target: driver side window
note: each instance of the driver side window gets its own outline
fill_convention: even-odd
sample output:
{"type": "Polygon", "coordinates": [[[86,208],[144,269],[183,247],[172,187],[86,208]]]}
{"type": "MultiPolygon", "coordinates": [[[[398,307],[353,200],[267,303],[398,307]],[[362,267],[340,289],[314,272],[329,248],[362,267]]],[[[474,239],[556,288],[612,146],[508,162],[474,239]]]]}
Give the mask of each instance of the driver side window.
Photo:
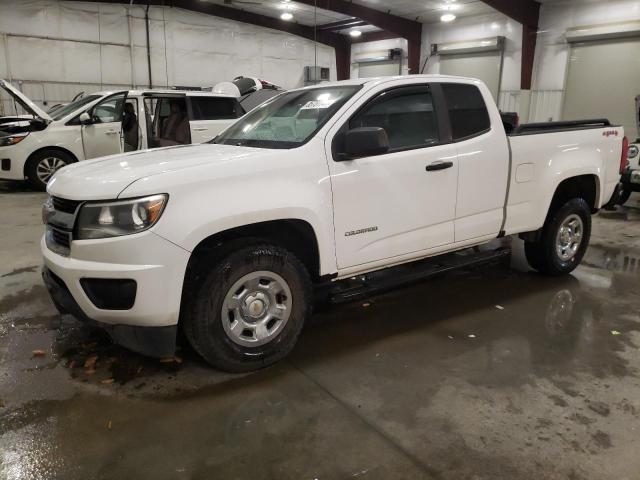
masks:
{"type": "Polygon", "coordinates": [[[425,147],[439,143],[439,138],[436,118],[431,94],[427,85],[416,85],[418,86],[403,87],[390,90],[381,93],[352,118],[349,123],[349,129],[364,127],[380,127],[386,131],[389,141],[390,152],[425,147]]]}
{"type": "Polygon", "coordinates": [[[122,122],[123,114],[125,99],[125,93],[110,97],[93,107],[91,115],[94,123],[103,123],[122,122]]]}

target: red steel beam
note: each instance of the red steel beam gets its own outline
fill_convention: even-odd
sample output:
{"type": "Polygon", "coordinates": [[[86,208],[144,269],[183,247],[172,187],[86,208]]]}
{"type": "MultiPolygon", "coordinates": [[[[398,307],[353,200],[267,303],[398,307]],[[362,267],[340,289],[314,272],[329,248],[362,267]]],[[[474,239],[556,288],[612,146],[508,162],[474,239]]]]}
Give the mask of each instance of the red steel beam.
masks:
{"type": "Polygon", "coordinates": [[[539,16],[541,4],[533,0],[482,0],[487,4],[493,8],[523,25],[522,41],[521,84],[521,89],[531,90],[533,68],[539,21],[539,16]]]}

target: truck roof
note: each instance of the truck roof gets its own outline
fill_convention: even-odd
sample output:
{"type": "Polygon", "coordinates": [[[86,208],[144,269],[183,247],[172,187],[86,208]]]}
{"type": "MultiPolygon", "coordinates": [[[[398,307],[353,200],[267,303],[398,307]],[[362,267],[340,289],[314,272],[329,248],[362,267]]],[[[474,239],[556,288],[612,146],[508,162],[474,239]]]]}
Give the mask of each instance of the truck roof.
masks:
{"type": "Polygon", "coordinates": [[[357,85],[361,85],[378,83],[383,81],[407,79],[422,79],[426,81],[441,81],[445,80],[450,81],[470,81],[479,82],[478,78],[433,74],[419,74],[415,75],[389,76],[377,77],[363,78],[330,82],[324,82],[320,84],[300,88],[303,89],[309,89],[321,87],[325,87],[357,85]]]}

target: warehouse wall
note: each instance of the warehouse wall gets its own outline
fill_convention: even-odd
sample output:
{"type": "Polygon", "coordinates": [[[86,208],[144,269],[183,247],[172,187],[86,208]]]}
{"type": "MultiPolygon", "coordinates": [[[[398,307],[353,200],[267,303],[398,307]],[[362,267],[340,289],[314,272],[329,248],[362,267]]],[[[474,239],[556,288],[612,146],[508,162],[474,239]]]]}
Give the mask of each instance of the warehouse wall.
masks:
{"type": "MultiPolygon", "coordinates": [[[[138,6],[82,3],[47,0],[0,0],[0,78],[10,79],[35,101],[49,105],[69,100],[80,91],[94,91],[111,88],[148,85],[144,7],[138,6]]],[[[150,27],[153,86],[211,86],[239,75],[256,76],[288,88],[301,86],[303,82],[303,66],[314,64],[314,42],[282,32],[168,7],[152,7],[150,27]]],[[[335,55],[333,48],[317,44],[318,65],[330,68],[334,79],[336,74],[335,55]]]]}
{"type": "MultiPolygon", "coordinates": [[[[503,70],[501,82],[501,90],[516,90],[520,88],[520,72],[522,45],[522,26],[518,23],[499,13],[487,15],[461,18],[450,24],[438,23],[424,25],[423,32],[421,69],[425,59],[431,51],[431,45],[435,43],[465,41],[491,37],[502,36],[506,38],[503,70]]],[[[440,64],[438,56],[430,57],[423,73],[440,73],[440,64]]]]}
{"type": "MultiPolygon", "coordinates": [[[[604,3],[602,0],[584,1],[579,2],[567,0],[543,4],[540,17],[540,31],[538,35],[533,84],[533,89],[544,90],[562,90],[564,87],[567,63],[570,48],[566,41],[564,36],[567,29],[574,27],[626,21],[640,20],[640,0],[608,0],[604,3]]],[[[638,56],[638,52],[629,52],[630,58],[638,56]]]]}

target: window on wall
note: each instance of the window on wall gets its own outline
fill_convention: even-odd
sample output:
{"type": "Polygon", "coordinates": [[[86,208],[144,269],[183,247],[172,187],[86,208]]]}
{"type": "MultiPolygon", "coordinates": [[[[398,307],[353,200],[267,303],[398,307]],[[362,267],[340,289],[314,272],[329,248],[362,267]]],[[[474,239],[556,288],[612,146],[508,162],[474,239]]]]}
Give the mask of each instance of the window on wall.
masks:
{"type": "Polygon", "coordinates": [[[426,85],[394,89],[382,93],[351,120],[349,124],[350,129],[362,127],[381,127],[386,131],[389,141],[391,150],[398,150],[423,147],[438,143],[439,139],[434,109],[431,95],[426,85]]]}
{"type": "Polygon", "coordinates": [[[453,140],[455,141],[478,135],[487,131],[490,129],[490,120],[487,108],[480,90],[475,85],[463,84],[441,84],[447,105],[452,129],[453,140]]]}

